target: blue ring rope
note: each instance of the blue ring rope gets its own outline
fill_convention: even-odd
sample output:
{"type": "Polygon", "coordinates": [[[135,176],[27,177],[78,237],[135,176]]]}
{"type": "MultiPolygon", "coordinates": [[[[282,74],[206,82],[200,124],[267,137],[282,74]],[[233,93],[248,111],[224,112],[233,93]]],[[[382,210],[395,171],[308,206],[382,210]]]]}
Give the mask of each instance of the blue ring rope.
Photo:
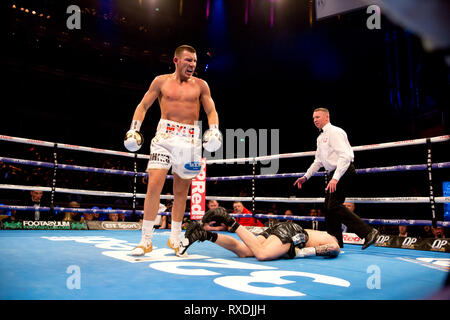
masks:
{"type": "MultiPolygon", "coordinates": [[[[272,215],[262,214],[229,214],[233,217],[251,218],[272,219],[306,221],[318,221],[322,222],[325,221],[325,217],[309,216],[272,215]]],[[[363,220],[370,224],[377,225],[398,225],[423,226],[432,225],[432,220],[418,220],[396,219],[369,219],[363,218],[363,220]]],[[[133,213],[133,210],[114,209],[99,209],[79,208],[59,207],[55,207],[55,211],[66,212],[95,213],[105,213],[109,214],[113,213],[124,214],[129,214],[133,213]]],[[[50,207],[41,207],[37,208],[30,206],[0,205],[0,210],[36,211],[36,210],[45,212],[50,211],[50,207]]],[[[450,221],[438,221],[436,225],[444,227],[450,227],[450,221]]],[[[160,212],[159,215],[170,216],[172,212],[160,212]]],[[[136,213],[143,214],[143,210],[136,210],[136,213]]],[[[189,216],[190,212],[185,212],[185,216],[189,216]]]]}
{"type": "MultiPolygon", "coordinates": [[[[286,178],[292,178],[304,176],[304,173],[286,173],[284,174],[256,175],[231,176],[225,177],[207,177],[206,181],[231,181],[240,180],[263,179],[286,178]]],[[[398,165],[394,166],[357,169],[355,173],[359,174],[392,172],[416,171],[427,170],[427,164],[420,164],[418,165],[398,165]]],[[[129,171],[113,169],[108,169],[82,166],[63,164],[58,164],[58,169],[81,171],[96,173],[100,173],[113,174],[133,177],[136,173],[133,171],[129,171]]],[[[38,161],[4,157],[0,157],[0,162],[36,166],[50,168],[54,168],[54,163],[38,161]]],[[[432,164],[432,169],[439,169],[450,168],[450,162],[443,162],[441,163],[436,163],[432,164]]],[[[145,172],[138,172],[136,176],[143,177],[149,174],[145,172]]],[[[325,172],[318,172],[313,176],[323,176],[325,172]]],[[[173,178],[173,176],[168,175],[168,179],[173,178]]]]}

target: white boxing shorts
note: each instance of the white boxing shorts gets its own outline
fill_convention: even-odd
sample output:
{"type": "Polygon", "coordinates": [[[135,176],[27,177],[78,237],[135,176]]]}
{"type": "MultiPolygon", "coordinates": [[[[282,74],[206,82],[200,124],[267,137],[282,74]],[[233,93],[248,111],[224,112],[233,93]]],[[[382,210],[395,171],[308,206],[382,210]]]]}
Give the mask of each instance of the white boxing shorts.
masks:
{"type": "Polygon", "coordinates": [[[148,163],[147,170],[154,169],[165,169],[169,170],[172,166],[172,173],[175,173],[183,179],[193,179],[199,174],[201,167],[202,141],[200,134],[200,126],[184,124],[164,119],[161,119],[158,124],[157,130],[154,138],[152,139],[150,149],[150,159],[148,163]]]}

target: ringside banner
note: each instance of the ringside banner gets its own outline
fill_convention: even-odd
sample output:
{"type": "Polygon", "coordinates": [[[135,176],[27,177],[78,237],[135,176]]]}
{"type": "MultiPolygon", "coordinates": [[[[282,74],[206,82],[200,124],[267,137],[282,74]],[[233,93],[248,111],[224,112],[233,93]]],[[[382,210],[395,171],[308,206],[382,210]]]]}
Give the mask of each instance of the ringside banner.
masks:
{"type": "Polygon", "coordinates": [[[87,221],[87,226],[89,230],[140,230],[141,228],[141,223],[137,222],[128,222],[116,221],[118,222],[112,221],[87,221]]]}
{"type": "Polygon", "coordinates": [[[429,251],[450,252],[450,238],[431,238],[409,237],[402,237],[390,235],[383,235],[385,234],[379,236],[374,244],[375,246],[384,247],[398,248],[420,250],[429,251]]]}
{"type": "Polygon", "coordinates": [[[201,220],[205,212],[206,182],[206,158],[201,158],[201,169],[199,174],[192,180],[191,185],[191,199],[190,204],[191,202],[190,219],[193,220],[201,220]]]}
{"type": "Polygon", "coordinates": [[[11,230],[13,229],[36,230],[87,230],[86,223],[82,222],[70,221],[39,221],[25,220],[23,221],[12,221],[10,222],[6,221],[2,222],[2,229],[7,229],[11,230]]]}

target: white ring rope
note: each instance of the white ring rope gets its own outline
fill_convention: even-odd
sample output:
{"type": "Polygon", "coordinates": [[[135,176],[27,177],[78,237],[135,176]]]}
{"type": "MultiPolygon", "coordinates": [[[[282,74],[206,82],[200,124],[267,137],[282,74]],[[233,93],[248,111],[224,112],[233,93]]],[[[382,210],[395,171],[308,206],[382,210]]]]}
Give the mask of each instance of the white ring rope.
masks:
{"type": "MultiPolygon", "coordinates": [[[[14,137],[5,135],[0,135],[0,140],[49,147],[55,147],[55,145],[59,148],[80,151],[131,157],[135,157],[134,153],[118,151],[66,144],[57,143],[25,138],[14,137]]],[[[263,161],[286,158],[292,158],[310,156],[314,156],[316,151],[309,151],[307,152],[288,153],[282,154],[265,156],[242,158],[211,160],[207,160],[207,164],[214,164],[235,163],[246,162],[263,161]]],[[[406,146],[425,144],[427,143],[427,138],[417,139],[400,141],[366,145],[353,147],[354,151],[372,150],[406,146]]],[[[430,138],[431,143],[450,141],[450,135],[444,135],[430,138]]],[[[149,159],[149,155],[137,154],[137,158],[144,159],[149,159]]]]}

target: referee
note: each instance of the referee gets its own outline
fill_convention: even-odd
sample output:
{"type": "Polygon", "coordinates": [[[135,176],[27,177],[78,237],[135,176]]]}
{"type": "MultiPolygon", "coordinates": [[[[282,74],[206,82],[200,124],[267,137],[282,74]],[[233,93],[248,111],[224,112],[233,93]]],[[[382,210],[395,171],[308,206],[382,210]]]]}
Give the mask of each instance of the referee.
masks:
{"type": "Polygon", "coordinates": [[[307,171],[304,176],[296,180],[294,184],[300,189],[304,183],[308,180],[323,166],[328,172],[329,182],[326,188],[325,201],[324,207],[325,211],[325,217],[326,231],[330,234],[336,237],[341,248],[343,247],[342,227],[342,223],[358,235],[361,239],[365,239],[362,249],[365,249],[375,242],[379,234],[378,230],[371,227],[367,224],[358,216],[352,212],[343,205],[348,190],[356,173],[353,162],[354,158],[354,153],[348,140],[346,132],[340,128],[332,125],[330,122],[329,110],[325,108],[316,108],[313,113],[313,120],[320,133],[317,139],[317,148],[314,161],[307,171]]]}

